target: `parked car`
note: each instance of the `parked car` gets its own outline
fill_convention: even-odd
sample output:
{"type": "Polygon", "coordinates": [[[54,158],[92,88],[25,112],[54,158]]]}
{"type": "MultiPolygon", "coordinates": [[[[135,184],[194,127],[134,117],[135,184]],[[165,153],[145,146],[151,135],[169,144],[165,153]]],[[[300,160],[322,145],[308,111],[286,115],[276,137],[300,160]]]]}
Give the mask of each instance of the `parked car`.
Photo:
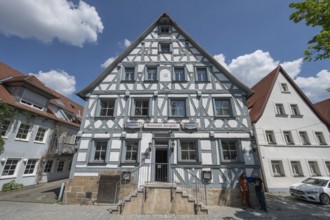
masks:
{"type": "Polygon", "coordinates": [[[330,203],[330,177],[310,177],[299,183],[293,184],[290,188],[290,194],[295,197],[314,202],[319,202],[324,205],[329,205],[330,203]]]}

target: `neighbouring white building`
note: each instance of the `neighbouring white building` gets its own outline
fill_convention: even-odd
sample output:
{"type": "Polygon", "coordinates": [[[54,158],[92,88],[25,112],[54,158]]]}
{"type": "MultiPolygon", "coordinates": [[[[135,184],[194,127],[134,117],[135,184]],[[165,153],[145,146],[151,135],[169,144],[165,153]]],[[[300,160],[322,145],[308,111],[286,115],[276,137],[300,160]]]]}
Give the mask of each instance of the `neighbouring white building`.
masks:
{"type": "Polygon", "coordinates": [[[281,66],[279,66],[251,88],[255,92],[248,100],[248,104],[250,111],[250,115],[254,130],[264,178],[268,191],[274,192],[283,191],[288,192],[290,185],[311,176],[330,176],[330,152],[329,125],[324,118],[281,66]]]}
{"type": "MultiPolygon", "coordinates": [[[[67,187],[65,199],[67,203],[79,203],[84,200],[116,202],[118,194],[115,190],[122,174],[129,173],[135,177],[139,188],[155,182],[162,182],[167,184],[190,185],[196,184],[192,178],[194,176],[207,182],[209,205],[230,204],[232,200],[239,200],[238,194],[233,193],[237,188],[238,177],[242,171],[250,175],[260,171],[251,143],[251,124],[246,99],[253,92],[225,69],[167,15],[163,14],[148,28],[93,81],[85,88],[77,94],[86,101],[82,124],[80,130],[81,138],[71,182],[67,187]],[[113,182],[112,188],[114,191],[107,194],[102,190],[102,184],[106,184],[106,178],[113,182]],[[113,174],[113,179],[104,176],[113,174]]],[[[110,189],[111,185],[103,188],[110,189]]]]}

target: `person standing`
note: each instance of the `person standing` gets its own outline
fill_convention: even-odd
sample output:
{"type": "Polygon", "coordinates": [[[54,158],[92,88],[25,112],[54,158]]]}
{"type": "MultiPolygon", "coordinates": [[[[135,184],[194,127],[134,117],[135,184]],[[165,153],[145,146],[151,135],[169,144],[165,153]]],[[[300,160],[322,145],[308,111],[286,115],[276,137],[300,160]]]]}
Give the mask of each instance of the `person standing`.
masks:
{"type": "Polygon", "coordinates": [[[263,182],[259,176],[255,175],[253,180],[255,187],[256,196],[259,202],[260,208],[260,209],[265,211],[266,212],[267,212],[266,201],[265,202],[265,197],[263,189],[263,182]]]}
{"type": "Polygon", "coordinates": [[[247,179],[245,173],[242,173],[239,178],[239,182],[241,194],[241,200],[243,207],[243,209],[246,209],[247,207],[251,207],[249,196],[249,187],[247,179]]]}

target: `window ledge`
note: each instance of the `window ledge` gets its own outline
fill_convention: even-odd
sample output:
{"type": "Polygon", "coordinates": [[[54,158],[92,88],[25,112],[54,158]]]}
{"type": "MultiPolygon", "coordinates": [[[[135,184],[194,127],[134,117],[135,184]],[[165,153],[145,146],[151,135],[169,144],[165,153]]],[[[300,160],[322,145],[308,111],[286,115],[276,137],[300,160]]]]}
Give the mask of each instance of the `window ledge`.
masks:
{"type": "Polygon", "coordinates": [[[186,80],[181,80],[183,81],[177,80],[173,80],[172,83],[188,83],[188,81],[186,80]]]}
{"type": "Polygon", "coordinates": [[[28,142],[30,141],[27,139],[19,139],[15,138],[15,141],[28,142]]]}
{"type": "Polygon", "coordinates": [[[187,116],[168,116],[168,119],[189,119],[189,117],[187,116]]]}
{"type": "Polygon", "coordinates": [[[152,117],[150,116],[130,116],[130,119],[134,119],[132,120],[137,119],[149,119],[152,117]]]}
{"type": "Polygon", "coordinates": [[[16,176],[10,175],[12,176],[1,176],[0,179],[16,179],[16,176]]]}
{"type": "Polygon", "coordinates": [[[293,177],[298,178],[304,177],[304,175],[293,175],[293,177]]]}
{"type": "Polygon", "coordinates": [[[88,162],[88,164],[86,165],[91,166],[104,166],[107,164],[104,162],[88,162]]]}
{"type": "Polygon", "coordinates": [[[288,114],[282,114],[284,115],[278,114],[276,114],[276,117],[281,117],[285,118],[288,117],[288,114]]]}
{"type": "Polygon", "coordinates": [[[281,91],[282,93],[287,94],[291,94],[291,92],[289,91],[281,91]]]}
{"type": "Polygon", "coordinates": [[[37,175],[35,174],[23,174],[22,178],[23,176],[23,178],[34,177],[37,175]]]}
{"type": "Polygon", "coordinates": [[[97,120],[101,119],[99,120],[115,120],[115,117],[113,116],[95,116],[95,119],[97,120]]]}
{"type": "Polygon", "coordinates": [[[158,83],[160,81],[158,80],[144,80],[145,83],[158,83]]]}
{"type": "Polygon", "coordinates": [[[45,144],[45,142],[35,141],[34,142],[34,143],[39,144],[45,144]]]}
{"type": "Polygon", "coordinates": [[[303,118],[303,115],[291,115],[291,118],[303,118]]]}
{"type": "Polygon", "coordinates": [[[214,116],[215,119],[236,119],[236,117],[234,116],[228,115],[230,116],[214,116]]]}
{"type": "Polygon", "coordinates": [[[195,83],[210,83],[210,81],[209,80],[203,81],[197,81],[196,79],[195,83]]]}
{"type": "Polygon", "coordinates": [[[285,175],[273,175],[273,177],[285,177],[285,175]]]}
{"type": "Polygon", "coordinates": [[[135,83],[137,81],[135,80],[121,80],[121,82],[130,83],[135,83]]]}

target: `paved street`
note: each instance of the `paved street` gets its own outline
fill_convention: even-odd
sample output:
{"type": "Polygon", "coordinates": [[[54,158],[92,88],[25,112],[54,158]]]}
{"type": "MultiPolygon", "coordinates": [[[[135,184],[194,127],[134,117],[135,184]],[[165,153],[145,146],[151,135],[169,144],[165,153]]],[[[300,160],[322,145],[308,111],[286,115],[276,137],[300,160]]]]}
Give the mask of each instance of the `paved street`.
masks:
{"type": "Polygon", "coordinates": [[[299,220],[304,219],[308,220],[313,219],[330,219],[330,206],[324,206],[299,200],[292,198],[287,194],[267,194],[268,206],[269,212],[267,213],[254,209],[242,210],[241,208],[225,207],[210,207],[209,211],[209,215],[205,216],[183,215],[184,216],[166,215],[142,215],[126,216],[112,215],[107,210],[108,206],[89,206],[71,205],[49,204],[34,203],[18,202],[0,201],[0,219],[3,220],[39,219],[48,220],[46,219],[54,220],[58,219],[61,220],[72,219],[87,220],[120,219],[124,220],[129,219],[144,219],[185,219],[196,220],[201,219],[205,220],[218,219],[230,220],[241,219],[279,219],[295,219],[299,220]]]}

